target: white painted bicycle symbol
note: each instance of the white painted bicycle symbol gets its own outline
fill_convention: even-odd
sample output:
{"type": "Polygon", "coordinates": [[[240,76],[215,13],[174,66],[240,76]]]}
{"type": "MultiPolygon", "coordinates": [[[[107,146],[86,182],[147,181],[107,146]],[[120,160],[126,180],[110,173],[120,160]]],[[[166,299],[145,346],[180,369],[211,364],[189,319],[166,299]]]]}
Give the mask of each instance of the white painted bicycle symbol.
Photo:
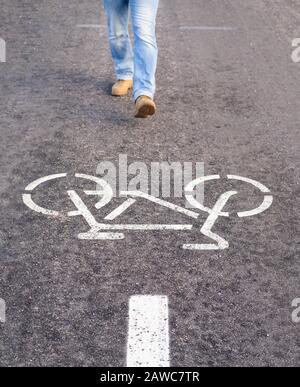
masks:
{"type": "MultiPolygon", "coordinates": [[[[163,207],[170,209],[176,213],[185,215],[195,221],[199,217],[201,212],[206,212],[208,216],[200,230],[201,234],[211,239],[214,243],[202,244],[184,244],[181,248],[189,250],[223,250],[229,247],[229,243],[224,238],[211,231],[219,217],[230,217],[230,213],[223,211],[225,206],[231,197],[237,193],[237,191],[227,191],[220,196],[212,208],[206,207],[195,199],[193,192],[196,186],[211,181],[221,179],[220,175],[212,175],[199,178],[192,181],[185,187],[185,196],[187,201],[192,205],[195,210],[190,210],[165,200],[152,196],[140,191],[121,191],[120,196],[124,198],[124,202],[104,217],[104,222],[99,224],[83,200],[75,190],[67,190],[67,194],[77,210],[68,211],[66,215],[69,217],[75,217],[80,216],[84,218],[90,228],[89,232],[79,233],[78,238],[84,240],[119,240],[125,238],[125,232],[134,231],[187,231],[191,230],[195,227],[193,223],[187,224],[112,224],[116,219],[133,205],[140,199],[144,199],[163,207]]],[[[67,173],[46,176],[36,180],[27,186],[23,195],[23,200],[26,206],[39,213],[52,217],[64,216],[65,214],[59,211],[45,208],[35,203],[32,197],[32,193],[41,185],[46,182],[67,177],[67,173]]],[[[93,191],[89,190],[83,191],[85,195],[89,196],[93,195],[97,197],[96,209],[101,210],[110,203],[113,198],[113,191],[110,185],[104,180],[100,178],[84,174],[75,174],[76,178],[93,182],[97,185],[97,189],[93,191]]],[[[234,180],[250,184],[260,191],[263,195],[263,199],[261,203],[257,208],[246,211],[237,212],[237,216],[241,218],[257,215],[265,211],[272,205],[273,197],[267,187],[257,181],[244,177],[233,175],[227,175],[228,180],[234,180]]]]}

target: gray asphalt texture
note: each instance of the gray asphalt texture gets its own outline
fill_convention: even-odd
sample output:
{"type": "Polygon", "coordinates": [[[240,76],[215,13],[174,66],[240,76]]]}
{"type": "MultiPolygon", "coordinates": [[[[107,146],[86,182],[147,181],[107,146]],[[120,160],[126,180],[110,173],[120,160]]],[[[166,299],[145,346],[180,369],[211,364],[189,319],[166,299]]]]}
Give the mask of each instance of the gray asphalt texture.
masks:
{"type": "MultiPolygon", "coordinates": [[[[291,321],[292,299],[300,297],[299,234],[299,191],[300,65],[291,61],[292,39],[300,37],[300,6],[298,1],[236,0],[161,0],[157,28],[160,52],[157,79],[157,116],[148,120],[135,120],[133,105],[129,98],[114,99],[108,94],[114,78],[105,28],[78,28],[79,24],[106,24],[100,1],[58,0],[1,0],[0,35],[7,42],[7,63],[0,63],[0,112],[1,122],[0,161],[0,296],[7,304],[7,322],[0,325],[0,366],[125,366],[129,296],[137,294],[160,294],[169,296],[170,317],[171,365],[176,366],[300,366],[300,326],[291,321]],[[256,179],[271,189],[275,201],[268,211],[255,217],[220,219],[213,229],[229,241],[229,249],[222,251],[185,251],[180,247],[191,240],[201,243],[210,242],[199,233],[193,235],[153,232],[145,233],[131,232],[121,241],[79,241],[76,234],[89,230],[83,218],[52,219],[31,211],[22,203],[22,194],[27,184],[40,177],[60,172],[96,174],[97,164],[103,160],[117,162],[120,153],[128,155],[129,161],[183,161],[205,162],[205,174],[235,174],[256,179]],[[235,29],[226,31],[181,28],[192,26],[227,26],[235,29]]],[[[124,221],[174,221],[174,215],[146,204],[129,210],[124,221]]],[[[245,190],[227,206],[232,210],[252,208],[262,198],[243,186],[245,190]]],[[[224,190],[224,184],[208,183],[205,190],[205,202],[210,206],[224,190]]],[[[40,192],[39,203],[59,206],[50,190],[40,192]]],[[[64,204],[74,209],[66,198],[64,204]]]]}

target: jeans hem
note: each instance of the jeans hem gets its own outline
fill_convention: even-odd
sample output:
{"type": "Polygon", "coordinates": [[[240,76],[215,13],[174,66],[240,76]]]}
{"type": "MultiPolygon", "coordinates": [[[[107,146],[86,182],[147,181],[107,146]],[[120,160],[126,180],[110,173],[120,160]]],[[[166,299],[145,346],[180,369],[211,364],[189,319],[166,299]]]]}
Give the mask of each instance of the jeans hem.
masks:
{"type": "Polygon", "coordinates": [[[152,99],[154,98],[154,93],[148,90],[138,90],[133,93],[133,100],[136,101],[139,97],[144,96],[146,96],[152,99]]]}
{"type": "Polygon", "coordinates": [[[128,74],[116,74],[116,79],[119,80],[133,80],[133,73],[132,75],[128,74]]]}

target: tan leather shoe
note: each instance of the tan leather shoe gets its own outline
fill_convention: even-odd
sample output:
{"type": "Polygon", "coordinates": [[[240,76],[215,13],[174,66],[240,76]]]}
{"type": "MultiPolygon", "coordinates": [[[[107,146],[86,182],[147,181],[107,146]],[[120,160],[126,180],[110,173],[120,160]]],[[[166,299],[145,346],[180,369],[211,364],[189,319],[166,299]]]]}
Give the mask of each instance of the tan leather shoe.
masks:
{"type": "Polygon", "coordinates": [[[132,89],[133,85],[133,81],[131,80],[119,80],[113,85],[112,90],[112,95],[115,96],[123,96],[127,95],[130,90],[132,89]]]}
{"type": "Polygon", "coordinates": [[[153,100],[150,98],[146,96],[140,96],[136,101],[135,105],[136,107],[136,113],[135,117],[138,118],[146,118],[155,114],[156,110],[156,106],[153,100]]]}

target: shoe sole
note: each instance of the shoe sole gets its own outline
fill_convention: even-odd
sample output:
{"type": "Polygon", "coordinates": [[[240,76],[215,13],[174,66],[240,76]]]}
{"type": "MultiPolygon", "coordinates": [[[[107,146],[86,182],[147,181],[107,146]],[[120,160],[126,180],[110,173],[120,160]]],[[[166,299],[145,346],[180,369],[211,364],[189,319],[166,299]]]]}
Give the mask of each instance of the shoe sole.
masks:
{"type": "Polygon", "coordinates": [[[146,118],[155,114],[156,110],[155,106],[154,106],[151,104],[145,104],[140,107],[135,116],[137,118],[146,118]]]}

